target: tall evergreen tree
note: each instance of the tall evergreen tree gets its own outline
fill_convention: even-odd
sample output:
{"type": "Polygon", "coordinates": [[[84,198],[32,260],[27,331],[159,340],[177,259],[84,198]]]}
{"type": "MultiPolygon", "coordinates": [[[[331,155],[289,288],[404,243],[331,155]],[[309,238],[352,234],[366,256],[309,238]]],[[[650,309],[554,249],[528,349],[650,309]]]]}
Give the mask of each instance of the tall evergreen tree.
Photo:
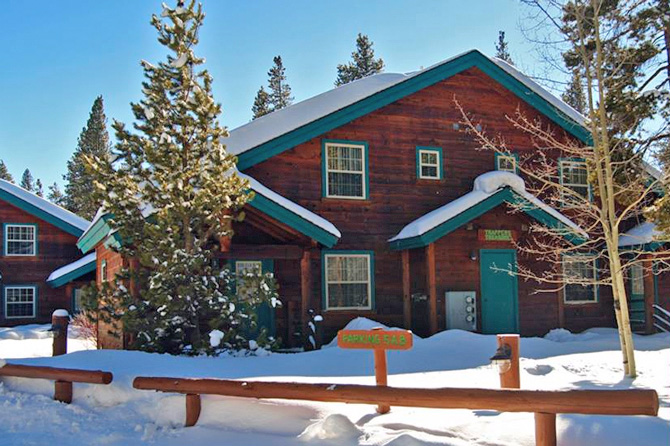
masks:
{"type": "Polygon", "coordinates": [[[573,70],[570,81],[565,90],[562,94],[561,97],[566,103],[580,113],[584,114],[586,111],[586,99],[582,79],[579,70],[573,70]]]}
{"type": "Polygon", "coordinates": [[[272,59],[274,64],[268,72],[269,96],[269,102],[273,111],[279,110],[292,104],[294,98],[291,95],[291,88],[287,81],[285,70],[281,56],[278,55],[272,59]]]}
{"type": "Polygon", "coordinates": [[[164,5],[161,17],[154,15],[151,22],[158,32],[158,40],[169,52],[166,60],[155,65],[142,61],[145,76],[142,101],[131,105],[136,122],[132,131],[116,120],[113,125],[118,143],[113,150],[114,164],[98,157],[86,156],[94,173],[97,200],[105,199],[105,211],[113,217],[108,222],[124,241],[117,249],[124,258],[137,260],[139,266],[122,270],[114,279],[116,286],[103,286],[96,296],[110,321],[123,324],[123,330],[134,333],[135,347],[150,351],[177,353],[185,352],[198,353],[212,349],[206,335],[212,328],[224,331],[223,342],[219,347],[232,348],[249,345],[244,338],[255,323],[254,308],[276,296],[273,279],[263,277],[250,294],[240,297],[232,290],[234,282],[229,272],[215,257],[221,240],[232,235],[231,220],[244,217],[239,211],[250,198],[247,181],[237,175],[234,156],[226,152],[224,142],[229,133],[219,122],[221,107],[212,97],[212,76],[201,66],[205,60],[193,54],[204,17],[201,4],[196,7],[194,0],[187,7],[180,1],[174,9],[164,5]],[[125,278],[132,278],[134,291],[123,286],[125,278]]]}
{"type": "Polygon", "coordinates": [[[270,97],[269,95],[263,86],[261,86],[256,95],[252,108],[253,115],[253,119],[263,116],[271,112],[272,110],[270,103],[270,97]]]}
{"type": "Polygon", "coordinates": [[[499,31],[498,40],[495,45],[496,51],[495,57],[503,60],[513,65],[513,61],[509,52],[508,43],[505,38],[505,31],[499,31]]]}
{"type": "Polygon", "coordinates": [[[30,192],[34,192],[35,190],[35,186],[33,177],[29,169],[25,169],[25,171],[23,172],[20,184],[20,187],[30,192]]]}
{"type": "Polygon", "coordinates": [[[335,86],[340,86],[365,77],[382,72],[384,68],[384,63],[382,58],[376,59],[374,54],[373,43],[366,34],[359,33],[356,40],[356,49],[352,54],[352,61],[345,64],[339,64],[337,67],[337,78],[335,82],[335,86]]]}
{"type": "Polygon", "coordinates": [[[35,194],[39,196],[39,197],[43,197],[44,196],[44,192],[42,183],[40,179],[37,179],[35,185],[35,194]]]}
{"type": "Polygon", "coordinates": [[[67,164],[67,173],[62,177],[66,181],[64,202],[66,208],[84,218],[91,219],[95,214],[101,203],[94,199],[92,174],[86,170],[84,156],[93,156],[102,159],[108,158],[110,153],[110,145],[107,124],[102,96],[98,96],[94,101],[87,123],[80,133],[76,150],[67,164]]]}
{"type": "Polygon", "coordinates": [[[5,161],[0,160],[0,179],[2,179],[10,182],[13,183],[14,181],[13,177],[6,166],[4,162],[5,161]]]}
{"type": "Polygon", "coordinates": [[[60,206],[64,206],[64,196],[56,182],[48,187],[49,193],[48,191],[47,199],[53,203],[60,206]]]}

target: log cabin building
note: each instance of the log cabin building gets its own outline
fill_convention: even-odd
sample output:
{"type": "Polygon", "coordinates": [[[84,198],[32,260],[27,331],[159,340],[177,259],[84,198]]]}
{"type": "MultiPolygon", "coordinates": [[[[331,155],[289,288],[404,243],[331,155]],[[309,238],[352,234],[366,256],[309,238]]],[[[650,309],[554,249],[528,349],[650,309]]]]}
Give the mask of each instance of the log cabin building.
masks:
{"type": "Polygon", "coordinates": [[[0,257],[0,288],[2,295],[2,305],[0,309],[0,326],[50,322],[52,312],[56,309],[67,309],[71,314],[79,310],[80,289],[94,280],[95,253],[82,256],[76,245],[77,240],[89,225],[88,221],[64,209],[5,180],[0,180],[0,221],[2,228],[0,239],[2,250],[0,257]]]}
{"type": "MultiPolygon", "coordinates": [[[[534,293],[544,285],[493,270],[492,265],[521,263],[539,271],[548,267],[541,259],[524,257],[514,249],[513,241],[523,242],[531,222],[566,227],[574,241],[586,235],[569,218],[528,193],[516,171],[516,158],[477,150],[477,143],[459,127],[461,119],[454,97],[493,134],[502,135],[515,154],[527,154],[535,149],[531,138],[504,118],[518,111],[586,144],[590,136],[581,115],[508,64],[473,50],[411,74],[382,73],[347,84],[257,119],[230,132],[226,148],[238,157],[238,168],[257,195],[245,208],[247,219],[234,225],[235,234],[222,256],[236,271],[252,268],[275,273],[283,306],[260,318],[265,326],[288,346],[301,345],[309,308],[322,315],[326,340],[353,318],[363,316],[391,325],[409,328],[422,336],[453,327],[486,333],[512,332],[539,336],[556,327],[578,331],[597,326],[615,326],[611,293],[593,286],[567,286],[561,291],[534,293]],[[511,205],[522,200],[536,204],[523,213],[510,212],[511,205]]],[[[103,215],[98,216],[77,243],[84,253],[96,252],[98,281],[106,280],[125,262],[111,248],[115,242],[103,215]]],[[[631,284],[634,314],[643,329],[652,330],[651,305],[656,301],[668,307],[669,280],[639,273],[631,284]]],[[[573,160],[559,160],[575,188],[587,188],[585,163],[573,160]]],[[[659,247],[641,227],[622,243],[659,247]]],[[[101,347],[122,348],[122,340],[107,337],[102,326],[99,335],[101,347]]],[[[585,269],[582,274],[594,274],[596,269],[585,269]]]]}

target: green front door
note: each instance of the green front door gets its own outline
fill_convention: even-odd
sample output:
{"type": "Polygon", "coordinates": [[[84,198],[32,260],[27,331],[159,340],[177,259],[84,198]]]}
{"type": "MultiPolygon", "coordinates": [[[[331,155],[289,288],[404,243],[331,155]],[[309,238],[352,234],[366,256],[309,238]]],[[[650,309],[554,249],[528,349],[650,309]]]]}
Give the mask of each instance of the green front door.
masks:
{"type": "MultiPolygon", "coordinates": [[[[261,328],[265,328],[268,336],[276,336],[276,329],[275,310],[267,303],[262,303],[256,310],[258,329],[252,331],[248,334],[250,338],[255,338],[261,328]]],[[[262,273],[274,273],[274,262],[271,260],[238,260],[232,262],[236,275],[244,271],[252,271],[256,272],[262,269],[262,273]]]]}
{"type": "Polygon", "coordinates": [[[639,330],[644,329],[646,316],[644,281],[644,270],[642,264],[633,264],[630,269],[629,276],[630,308],[630,318],[631,324],[634,330],[639,330]]]}
{"type": "Polygon", "coordinates": [[[518,295],[517,276],[507,271],[516,271],[516,251],[512,249],[481,249],[480,254],[481,300],[481,316],[482,332],[487,334],[510,333],[518,333],[518,295]]]}

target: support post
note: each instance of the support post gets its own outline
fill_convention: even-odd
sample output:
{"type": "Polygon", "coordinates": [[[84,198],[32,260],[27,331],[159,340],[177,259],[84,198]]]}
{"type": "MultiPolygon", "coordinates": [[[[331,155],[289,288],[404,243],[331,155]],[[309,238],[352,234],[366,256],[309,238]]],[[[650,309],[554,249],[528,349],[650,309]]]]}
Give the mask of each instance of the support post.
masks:
{"type": "Polygon", "coordinates": [[[186,418],[185,427],[190,427],[195,425],[198,421],[201,410],[201,398],[199,394],[186,394],[186,418]]]}
{"type": "Polygon", "coordinates": [[[72,402],[73,393],[73,389],[72,382],[59,380],[56,380],[54,384],[54,400],[68,404],[72,402]]]}
{"type": "Polygon", "coordinates": [[[510,368],[505,372],[500,374],[500,384],[502,389],[520,389],[520,383],[519,352],[519,335],[515,334],[502,334],[497,336],[497,343],[498,347],[506,345],[510,348],[511,354],[510,360],[511,364],[510,368]]]}
{"type": "Polygon", "coordinates": [[[645,334],[651,334],[655,332],[654,321],[653,317],[654,311],[653,307],[654,303],[655,286],[654,282],[653,265],[651,256],[647,255],[643,265],[644,297],[645,319],[645,334]]]}
{"type": "Polygon", "coordinates": [[[427,282],[426,286],[429,297],[429,315],[430,333],[431,335],[437,333],[438,329],[437,301],[436,278],[435,251],[435,247],[434,243],[430,243],[426,248],[426,267],[427,271],[426,278],[427,282]]]}
{"type": "Polygon", "coordinates": [[[308,323],[310,319],[309,311],[310,307],[311,275],[311,252],[306,248],[303,252],[302,257],[300,262],[301,280],[301,324],[303,336],[303,345],[307,346],[308,342],[308,323]]]}
{"type": "Polygon", "coordinates": [[[53,337],[52,356],[57,356],[67,354],[67,340],[69,320],[69,315],[67,311],[63,309],[58,309],[53,312],[52,317],[52,327],[53,337]]]}
{"type": "Polygon", "coordinates": [[[534,414],[535,418],[535,438],[536,446],[557,446],[556,421],[556,414],[552,413],[543,413],[537,412],[534,414]]]}
{"type": "MultiPolygon", "coordinates": [[[[386,387],[388,384],[388,377],[387,360],[386,351],[382,348],[373,348],[374,356],[374,364],[376,385],[386,387]]],[[[380,414],[385,414],[390,412],[390,406],[385,404],[378,404],[376,411],[380,414]]],[[[382,330],[381,326],[373,329],[374,330],[382,330]]]]}
{"type": "Polygon", "coordinates": [[[409,250],[404,250],[401,252],[402,260],[402,274],[403,296],[403,318],[404,326],[407,330],[411,329],[412,315],[411,301],[410,268],[410,255],[409,250]]]}

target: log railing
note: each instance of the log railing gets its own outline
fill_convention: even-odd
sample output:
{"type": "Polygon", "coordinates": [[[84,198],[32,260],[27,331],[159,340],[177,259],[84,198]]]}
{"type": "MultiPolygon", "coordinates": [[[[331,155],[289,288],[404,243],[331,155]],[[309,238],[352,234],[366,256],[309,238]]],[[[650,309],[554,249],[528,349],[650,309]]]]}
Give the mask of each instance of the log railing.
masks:
{"type": "Polygon", "coordinates": [[[444,388],[431,389],[341,384],[319,384],[237,381],[231,380],[152,377],[136,377],[132,386],[137,389],[186,394],[186,426],[193,426],[197,422],[200,411],[200,395],[207,394],[254,398],[302,400],[362,404],[449,409],[494,410],[501,412],[535,412],[536,445],[541,446],[555,445],[556,433],[555,428],[556,414],[641,415],[657,415],[659,405],[657,392],[653,390],[583,390],[549,391],[500,389],[444,388]]]}
{"type": "Polygon", "coordinates": [[[111,383],[113,379],[112,373],[104,371],[60,368],[27,365],[11,364],[7,363],[2,367],[0,367],[0,376],[55,380],[54,399],[61,402],[68,403],[72,403],[72,382],[80,383],[101,384],[106,385],[111,383]]]}

